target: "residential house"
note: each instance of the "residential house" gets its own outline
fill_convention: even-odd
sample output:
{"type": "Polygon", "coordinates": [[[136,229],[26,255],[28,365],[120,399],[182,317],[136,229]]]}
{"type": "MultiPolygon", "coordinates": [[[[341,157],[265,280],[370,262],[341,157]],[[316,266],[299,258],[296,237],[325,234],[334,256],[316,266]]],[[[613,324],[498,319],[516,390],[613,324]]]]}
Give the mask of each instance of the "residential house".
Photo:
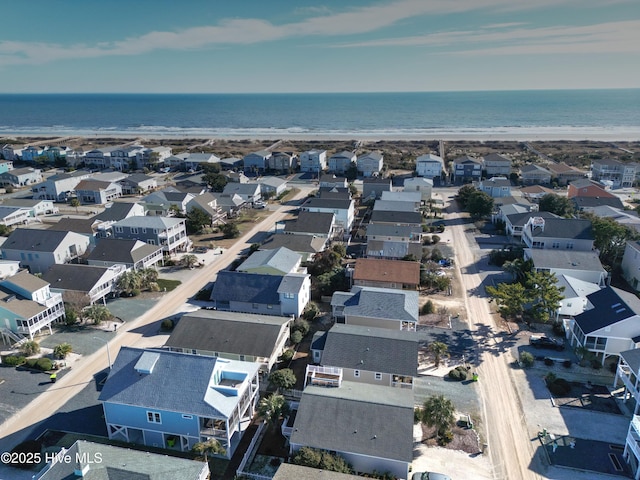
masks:
{"type": "Polygon", "coordinates": [[[387,202],[391,205],[394,201],[400,204],[411,204],[411,208],[397,209],[397,211],[419,211],[422,203],[422,196],[419,192],[413,191],[414,192],[400,191],[383,191],[380,199],[383,202],[387,202]]]}
{"type": "Polygon", "coordinates": [[[201,173],[188,173],[174,177],[175,187],[176,190],[184,193],[189,193],[195,195],[199,195],[208,191],[209,189],[204,179],[204,173],[200,172],[201,173]]]}
{"type": "Polygon", "coordinates": [[[361,480],[362,477],[355,475],[347,474],[325,470],[293,464],[285,463],[281,463],[276,472],[272,480],[346,480],[361,480]]]}
{"type": "Polygon", "coordinates": [[[150,216],[142,217],[129,217],[114,223],[107,228],[104,232],[100,232],[101,235],[114,238],[127,239],[135,239],[140,240],[151,245],[158,245],[163,247],[163,252],[170,255],[188,251],[192,243],[186,233],[185,218],[150,216]]]}
{"type": "Polygon", "coordinates": [[[490,153],[482,158],[482,164],[486,177],[490,178],[496,176],[508,178],[511,173],[512,163],[511,159],[503,155],[495,153],[490,153]]]}
{"type": "Polygon", "coordinates": [[[374,210],[371,215],[370,224],[390,224],[400,226],[422,226],[422,214],[419,212],[394,211],[374,210]]]}
{"type": "Polygon", "coordinates": [[[51,176],[46,180],[32,187],[32,199],[40,199],[51,200],[55,202],[66,202],[76,190],[76,186],[83,180],[91,178],[94,174],[85,170],[80,170],[72,172],[59,174],[51,176]]]}
{"type": "Polygon", "coordinates": [[[568,187],[568,198],[572,200],[574,207],[578,210],[590,210],[595,207],[606,206],[622,209],[625,207],[619,197],[606,190],[600,185],[588,179],[582,179],[571,182],[568,187]]]}
{"type": "Polygon", "coordinates": [[[0,247],[3,260],[19,260],[22,267],[29,269],[31,273],[42,273],[49,269],[52,265],[66,263],[83,255],[86,251],[90,242],[87,236],[72,232],[23,228],[16,228],[0,247]]]}
{"type": "Polygon", "coordinates": [[[540,166],[533,164],[529,164],[521,167],[520,172],[520,176],[521,180],[524,185],[531,185],[550,184],[552,175],[550,171],[540,166]]]}
{"type": "Polygon", "coordinates": [[[530,211],[527,207],[516,204],[514,205],[505,205],[500,207],[500,212],[504,212],[501,218],[505,223],[505,231],[508,236],[521,239],[524,228],[532,218],[538,217],[544,219],[560,219],[561,217],[550,212],[530,211]],[[507,213],[513,210],[517,210],[517,213],[507,213]]]}
{"type": "Polygon", "coordinates": [[[85,158],[85,164],[89,167],[93,169],[103,170],[110,167],[110,154],[111,150],[117,149],[119,147],[105,147],[103,148],[95,149],[85,152],[84,156],[85,158]]]}
{"type": "Polygon", "coordinates": [[[335,324],[325,333],[326,337],[320,359],[320,366],[307,365],[305,375],[305,385],[333,386],[338,388],[342,381],[346,381],[401,388],[413,388],[413,378],[417,377],[419,341],[414,332],[398,331],[380,328],[335,324]]]}
{"type": "Polygon", "coordinates": [[[267,163],[268,169],[283,173],[288,173],[292,171],[296,168],[297,164],[297,157],[294,153],[290,152],[272,152],[271,156],[267,158],[267,163]]]}
{"type": "Polygon", "coordinates": [[[165,166],[165,162],[172,154],[172,148],[167,146],[157,146],[150,148],[143,148],[137,152],[136,157],[137,169],[144,169],[157,170],[160,168],[165,166]]]}
{"type": "MultiPolygon", "coordinates": [[[[13,145],[9,144],[4,144],[0,150],[0,154],[6,162],[12,162],[19,159],[21,149],[13,145]]],[[[12,167],[7,169],[10,170],[14,166],[10,166],[12,167]]]]}
{"type": "Polygon", "coordinates": [[[357,170],[359,174],[366,178],[371,177],[378,176],[382,172],[383,164],[383,156],[381,152],[369,152],[369,153],[359,156],[356,161],[357,170]]]}
{"type": "Polygon", "coordinates": [[[109,439],[161,448],[175,448],[181,451],[191,451],[196,443],[213,439],[219,441],[225,450],[225,457],[231,459],[244,433],[255,413],[259,397],[258,364],[204,356],[179,353],[166,350],[146,350],[123,346],[120,350],[98,398],[102,403],[109,439]]]}
{"type": "Polygon", "coordinates": [[[511,196],[511,182],[508,178],[499,176],[493,176],[493,177],[483,180],[477,183],[477,188],[481,191],[486,193],[490,196],[494,198],[508,197],[511,196]]]}
{"type": "Polygon", "coordinates": [[[261,190],[260,185],[255,183],[227,183],[224,188],[222,193],[226,195],[236,195],[240,196],[245,203],[251,204],[262,199],[261,190]]]}
{"type": "Polygon", "coordinates": [[[27,224],[31,217],[29,209],[20,207],[0,206],[0,224],[9,227],[15,225],[23,224],[27,224]]]}
{"type": "Polygon", "coordinates": [[[562,290],[562,299],[557,309],[557,318],[565,319],[565,323],[567,326],[566,331],[570,330],[574,317],[584,312],[588,307],[588,303],[587,296],[600,290],[601,286],[595,283],[587,282],[565,274],[556,275],[556,287],[562,290]]]}
{"type": "Polygon", "coordinates": [[[320,174],[327,168],[326,150],[316,150],[312,150],[306,151],[300,154],[300,172],[306,172],[320,174]]]}
{"type": "Polygon", "coordinates": [[[426,203],[431,200],[433,187],[433,180],[429,178],[417,177],[412,177],[404,180],[403,187],[403,192],[420,192],[421,196],[421,200],[426,203]]]}
{"type": "Polygon", "coordinates": [[[261,196],[264,198],[268,198],[272,196],[276,197],[284,193],[287,188],[287,181],[281,178],[272,176],[262,177],[257,183],[259,184],[261,196]]]}
{"type": "Polygon", "coordinates": [[[291,321],[290,317],[241,313],[221,311],[198,310],[182,316],[164,346],[173,351],[258,363],[262,374],[269,374],[284,351],[289,338],[291,321]]]}
{"type": "Polygon", "coordinates": [[[339,323],[391,329],[396,330],[404,330],[415,331],[418,319],[418,292],[414,291],[371,287],[353,286],[350,292],[334,292],[331,302],[333,318],[339,323]]]}
{"type": "Polygon", "coordinates": [[[638,348],[638,338],[640,334],[640,301],[636,295],[616,288],[608,286],[587,296],[589,309],[576,316],[568,337],[573,348],[583,347],[597,355],[601,355],[603,365],[608,356],[618,356],[621,352],[631,349],[638,348]]]}
{"type": "Polygon", "coordinates": [[[596,251],[589,251],[553,250],[531,249],[524,249],[524,260],[533,260],[534,271],[543,271],[553,273],[558,278],[562,275],[567,275],[585,282],[593,283],[601,287],[607,286],[609,279],[609,275],[602,265],[596,251]]]}
{"type": "Polygon", "coordinates": [[[42,274],[42,279],[48,282],[51,286],[52,291],[63,294],[64,298],[70,295],[74,297],[83,296],[92,304],[101,301],[105,304],[107,297],[116,295],[119,291],[117,285],[118,279],[128,270],[124,264],[116,264],[109,267],[105,267],[81,264],[61,264],[52,266],[42,274]]]}
{"type": "Polygon", "coordinates": [[[586,176],[586,172],[580,170],[570,166],[563,162],[558,163],[551,163],[547,165],[547,169],[552,173],[552,179],[556,181],[558,185],[562,186],[567,185],[574,181],[584,178],[586,176]]]}
{"type": "Polygon", "coordinates": [[[310,300],[310,276],[306,274],[288,274],[283,276],[231,271],[219,271],[210,298],[215,304],[216,309],[221,310],[271,315],[300,316],[310,300]]]}
{"type": "Polygon", "coordinates": [[[4,173],[9,171],[13,169],[14,168],[12,160],[3,159],[5,160],[0,160],[0,173],[4,173]]]}
{"type": "Polygon", "coordinates": [[[261,250],[274,250],[283,247],[295,252],[301,256],[301,262],[312,262],[316,254],[323,251],[326,247],[328,241],[327,237],[307,235],[300,235],[280,233],[276,233],[268,238],[260,247],[261,250]]]}
{"type": "Polygon", "coordinates": [[[166,216],[171,216],[175,213],[186,214],[187,210],[187,205],[195,198],[195,194],[182,192],[172,187],[168,187],[161,190],[148,194],[140,200],[143,205],[147,215],[166,216]]]}
{"type": "Polygon", "coordinates": [[[405,212],[417,212],[420,208],[415,206],[414,202],[410,201],[402,201],[384,200],[376,200],[373,207],[373,211],[382,211],[405,212]]]}
{"type": "Polygon", "coordinates": [[[331,189],[335,188],[342,189],[348,189],[348,180],[344,177],[338,177],[333,174],[321,174],[319,181],[319,189],[331,189]]]}
{"type": "Polygon", "coordinates": [[[306,268],[301,267],[302,256],[284,246],[273,250],[266,250],[262,249],[254,252],[242,263],[235,270],[240,272],[282,276],[292,273],[301,273],[306,274],[306,268]]]}
{"type": "Polygon", "coordinates": [[[357,158],[355,152],[343,151],[342,152],[338,152],[330,156],[328,162],[328,170],[333,173],[340,174],[344,174],[350,170],[352,166],[356,164],[357,158]]]}
{"type": "Polygon", "coordinates": [[[12,207],[28,209],[30,217],[34,217],[57,214],[59,211],[58,209],[51,200],[32,199],[22,198],[15,198],[7,197],[2,202],[2,206],[7,207],[12,207]]]}
{"type": "Polygon", "coordinates": [[[118,171],[137,169],[138,159],[145,147],[138,145],[129,145],[127,146],[122,146],[110,149],[108,156],[109,158],[109,166],[118,171]]]}
{"type": "Polygon", "coordinates": [[[387,472],[398,478],[409,478],[409,468],[413,458],[413,435],[414,399],[412,390],[349,382],[343,382],[339,388],[329,388],[318,386],[309,386],[304,390],[295,417],[289,443],[292,457],[301,447],[310,447],[335,452],[345,459],[356,472],[369,473],[387,472]]]}
{"type": "Polygon", "coordinates": [[[194,171],[194,172],[201,171],[205,165],[211,165],[216,164],[220,162],[220,158],[215,155],[211,153],[194,153],[188,152],[190,153],[186,153],[178,155],[182,160],[182,167],[185,171],[189,172],[194,171]]]}
{"type": "MultiPolygon", "coordinates": [[[[107,204],[105,210],[93,217],[93,225],[97,232],[103,232],[109,229],[112,224],[123,219],[136,216],[145,216],[145,209],[142,204],[133,202],[112,202],[114,203],[107,204]]],[[[100,236],[107,236],[103,234],[100,236]]]]}
{"type": "Polygon", "coordinates": [[[44,155],[44,148],[33,146],[27,146],[21,150],[21,159],[23,162],[34,163],[41,157],[44,155]]]}
{"type": "Polygon", "coordinates": [[[316,195],[317,197],[322,199],[341,200],[351,200],[352,197],[349,188],[341,187],[320,187],[316,195]]]}
{"type": "Polygon", "coordinates": [[[627,241],[621,264],[622,274],[625,279],[634,290],[640,290],[639,286],[640,284],[640,241],[635,240],[631,241],[627,241]]]}
{"type": "Polygon", "coordinates": [[[606,218],[614,220],[616,223],[627,226],[640,232],[640,217],[636,211],[630,210],[626,210],[606,205],[594,206],[596,207],[584,208],[583,210],[593,214],[601,218],[606,218]]]}
{"type": "Polygon", "coordinates": [[[371,223],[367,226],[366,233],[367,242],[366,253],[367,257],[393,259],[397,260],[403,258],[408,255],[413,255],[417,258],[421,258],[422,254],[422,228],[418,225],[398,225],[382,223],[371,223]]]}
{"type": "Polygon", "coordinates": [[[539,249],[560,249],[565,250],[588,251],[593,250],[594,237],[591,222],[585,219],[545,218],[541,216],[536,216],[529,219],[523,228],[522,235],[522,241],[528,248],[539,249]]]}
{"type": "Polygon", "coordinates": [[[552,189],[539,185],[533,185],[526,187],[522,187],[520,190],[522,196],[531,202],[537,204],[544,195],[549,194],[555,194],[556,192],[552,189]]]}
{"type": "Polygon", "coordinates": [[[90,251],[95,247],[96,241],[96,232],[93,226],[93,219],[89,218],[81,218],[61,217],[56,223],[52,224],[48,227],[48,230],[53,230],[65,232],[73,232],[85,236],[89,242],[86,252],[90,251]]]}
{"type": "Polygon", "coordinates": [[[191,212],[195,208],[201,210],[211,217],[211,225],[223,222],[226,214],[218,204],[218,199],[214,194],[207,192],[196,196],[187,204],[187,213],[191,212]]]}
{"type": "Polygon", "coordinates": [[[162,454],[82,440],[77,440],[68,448],[63,448],[58,452],[46,457],[47,465],[34,478],[38,480],[53,480],[83,478],[87,480],[109,479],[115,476],[128,479],[155,479],[159,480],[173,478],[179,471],[181,480],[206,480],[210,478],[210,471],[207,462],[193,460],[162,454]]]}
{"type": "Polygon", "coordinates": [[[235,157],[228,157],[226,158],[222,158],[220,161],[220,165],[223,170],[229,170],[234,169],[241,168],[243,164],[243,159],[235,157]]]}
{"type": "Polygon", "coordinates": [[[391,178],[370,177],[368,178],[364,178],[362,183],[363,187],[362,198],[364,200],[375,198],[380,198],[384,192],[390,192],[392,189],[392,182],[391,178]]]}
{"type": "Polygon", "coordinates": [[[65,146],[49,146],[44,150],[43,154],[47,159],[51,163],[55,164],[55,162],[61,161],[66,162],[66,157],[68,153],[72,153],[74,151],[70,148],[65,146]]]}
{"type": "Polygon", "coordinates": [[[101,181],[93,179],[85,179],[76,185],[75,192],[78,199],[82,203],[105,204],[114,200],[122,196],[122,188],[118,183],[112,182],[101,181]]]}
{"type": "Polygon", "coordinates": [[[18,187],[22,187],[38,183],[42,181],[42,177],[41,170],[28,167],[24,168],[17,168],[1,173],[0,174],[0,185],[18,187]]]}
{"type": "Polygon", "coordinates": [[[601,159],[592,161],[591,168],[592,179],[601,182],[610,182],[613,188],[625,188],[632,187],[639,169],[637,164],[633,163],[624,163],[614,159],[601,159]]]}
{"type": "Polygon", "coordinates": [[[305,235],[330,239],[334,237],[336,228],[335,223],[335,215],[332,213],[313,212],[303,210],[299,212],[298,216],[295,220],[287,221],[284,225],[284,233],[288,234],[305,235]]]}
{"type": "Polygon", "coordinates": [[[122,193],[128,195],[137,195],[154,190],[158,187],[156,178],[151,176],[140,173],[134,173],[119,182],[122,189],[122,193]]]}
{"type": "Polygon", "coordinates": [[[25,269],[15,274],[6,278],[0,282],[0,329],[3,337],[7,336],[16,341],[20,340],[23,336],[27,336],[31,339],[38,333],[47,328],[52,333],[51,324],[65,316],[65,310],[64,303],[61,295],[51,291],[49,283],[42,279],[30,274],[25,269]]]}
{"type": "Polygon", "coordinates": [[[625,403],[632,396],[635,400],[635,405],[633,409],[633,416],[629,425],[623,453],[623,457],[631,469],[632,478],[636,480],[640,480],[640,417],[638,414],[640,395],[640,387],[639,383],[640,375],[640,349],[634,348],[620,353],[613,384],[612,391],[618,390],[621,382],[624,388],[622,398],[625,403]]]}
{"type": "Polygon", "coordinates": [[[305,211],[315,213],[332,213],[335,217],[335,225],[346,233],[348,233],[355,219],[355,202],[351,199],[331,199],[312,197],[306,200],[300,207],[300,211],[305,211]]]}
{"type": "Polygon", "coordinates": [[[353,275],[353,285],[358,286],[362,286],[416,290],[420,283],[420,270],[421,266],[419,262],[392,260],[380,258],[358,258],[356,260],[353,275]]]}
{"type": "Polygon", "coordinates": [[[232,218],[237,216],[242,209],[247,205],[241,196],[237,194],[231,194],[217,193],[213,192],[211,195],[216,201],[217,206],[221,211],[227,218],[232,218]]]}
{"type": "Polygon", "coordinates": [[[163,262],[163,253],[161,245],[152,245],[136,239],[101,238],[97,245],[86,258],[88,265],[94,266],[107,267],[118,265],[123,265],[129,270],[140,270],[150,268],[155,268],[163,262]]]}
{"type": "Polygon", "coordinates": [[[248,177],[241,171],[229,171],[222,174],[227,178],[228,182],[241,183],[248,183],[250,182],[249,177],[248,177]]]}
{"type": "MultiPolygon", "coordinates": [[[[530,204],[515,203],[511,204],[504,204],[497,207],[497,212],[492,213],[492,223],[500,222],[504,222],[506,228],[509,214],[510,215],[519,214],[523,213],[527,213],[532,211],[530,204]]],[[[521,235],[521,230],[524,222],[520,227],[520,231],[519,235],[521,235]]],[[[533,205],[536,207],[538,205],[533,205]]],[[[537,211],[537,208],[534,210],[537,211]]]]}
{"type": "Polygon", "coordinates": [[[428,154],[422,155],[416,158],[416,173],[418,177],[424,177],[429,179],[440,178],[444,170],[444,162],[442,158],[436,155],[430,153],[428,154]]]}
{"type": "Polygon", "coordinates": [[[244,166],[244,171],[247,172],[261,173],[265,171],[268,167],[268,161],[272,154],[272,153],[266,150],[260,150],[262,151],[253,152],[248,154],[244,156],[243,160],[244,166]]]}
{"type": "Polygon", "coordinates": [[[17,273],[20,269],[20,262],[15,260],[6,260],[0,259],[0,280],[4,279],[17,273]]]}
{"type": "Polygon", "coordinates": [[[453,179],[454,183],[466,183],[480,180],[482,175],[482,164],[480,160],[466,156],[460,157],[453,160],[453,179]]]}

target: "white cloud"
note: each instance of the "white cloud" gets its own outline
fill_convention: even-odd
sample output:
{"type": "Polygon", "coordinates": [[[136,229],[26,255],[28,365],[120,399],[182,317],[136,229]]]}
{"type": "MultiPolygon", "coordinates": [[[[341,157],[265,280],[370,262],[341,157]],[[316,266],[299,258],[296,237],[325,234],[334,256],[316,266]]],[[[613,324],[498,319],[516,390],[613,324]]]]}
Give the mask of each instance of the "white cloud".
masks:
{"type": "MultiPolygon", "coordinates": [[[[216,25],[190,28],[179,31],[154,31],[140,36],[127,38],[112,42],[101,42],[93,45],[85,44],[66,45],[11,41],[0,42],[0,65],[21,64],[37,64],[52,61],[110,56],[138,55],[157,50],[186,50],[225,45],[254,44],[288,38],[315,36],[334,36],[353,35],[372,32],[418,16],[458,13],[484,9],[529,9],[562,4],[574,4],[597,3],[599,0],[501,0],[398,0],[376,3],[370,6],[348,9],[339,13],[332,13],[324,7],[308,10],[310,17],[300,21],[281,25],[276,25],[262,19],[227,19],[216,25]]],[[[387,40],[365,43],[354,43],[349,46],[411,45],[430,44],[448,44],[454,42],[452,34],[444,34],[387,40]]],[[[517,24],[497,24],[485,27],[491,29],[503,29],[517,24]]]]}

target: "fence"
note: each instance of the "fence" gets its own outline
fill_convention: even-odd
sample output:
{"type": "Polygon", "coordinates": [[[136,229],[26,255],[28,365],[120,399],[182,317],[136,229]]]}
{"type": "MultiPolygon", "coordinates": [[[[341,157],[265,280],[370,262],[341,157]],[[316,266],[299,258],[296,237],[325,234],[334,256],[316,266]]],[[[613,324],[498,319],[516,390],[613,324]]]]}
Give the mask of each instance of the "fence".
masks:
{"type": "Polygon", "coordinates": [[[236,475],[251,478],[258,480],[269,480],[272,478],[267,476],[247,472],[243,472],[248,463],[253,459],[254,455],[254,451],[258,443],[262,439],[263,430],[265,429],[266,423],[262,422],[259,426],[254,435],[247,449],[237,470],[236,471],[236,475]]]}

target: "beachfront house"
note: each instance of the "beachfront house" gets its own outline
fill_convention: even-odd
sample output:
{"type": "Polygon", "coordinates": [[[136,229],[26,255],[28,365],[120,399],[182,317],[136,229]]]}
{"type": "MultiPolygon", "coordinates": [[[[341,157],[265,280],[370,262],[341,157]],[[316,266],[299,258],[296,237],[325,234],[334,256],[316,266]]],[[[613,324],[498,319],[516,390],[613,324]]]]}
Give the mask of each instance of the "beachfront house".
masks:
{"type": "Polygon", "coordinates": [[[306,151],[300,154],[300,171],[303,172],[313,173],[317,175],[322,173],[327,167],[326,150],[321,150],[315,149],[313,150],[306,151]]]}
{"type": "Polygon", "coordinates": [[[382,170],[383,166],[383,156],[381,152],[370,152],[368,153],[357,157],[356,163],[358,174],[366,178],[369,177],[378,176],[382,170]]]}
{"type": "Polygon", "coordinates": [[[417,157],[416,162],[416,173],[418,177],[423,177],[431,179],[440,177],[444,171],[444,162],[442,158],[436,155],[430,153],[417,157]]]}
{"type": "Polygon", "coordinates": [[[609,182],[613,188],[625,188],[632,187],[640,167],[635,163],[626,163],[613,159],[601,159],[592,161],[591,167],[592,179],[601,182],[609,182]]]}
{"type": "Polygon", "coordinates": [[[290,333],[291,318],[286,316],[262,315],[202,309],[182,316],[164,345],[172,351],[259,363],[261,374],[269,374],[286,348],[290,333]]]}
{"type": "Polygon", "coordinates": [[[557,163],[548,163],[547,168],[552,174],[552,178],[558,185],[562,186],[567,185],[571,182],[586,177],[587,172],[572,167],[563,162],[557,163]]]}
{"type": "Polygon", "coordinates": [[[466,156],[460,157],[453,160],[453,182],[458,184],[471,182],[480,180],[482,173],[482,164],[480,160],[466,156]]]}
{"type": "Polygon", "coordinates": [[[161,448],[169,448],[190,452],[196,443],[213,439],[217,440],[225,450],[224,457],[231,459],[255,412],[259,396],[259,364],[198,355],[183,354],[166,350],[141,349],[124,346],[120,350],[98,398],[102,403],[109,439],[161,448]]]}
{"type": "Polygon", "coordinates": [[[503,155],[495,153],[491,153],[482,157],[482,164],[486,177],[489,178],[496,176],[503,177],[508,177],[511,173],[512,163],[511,159],[503,155]]]}
{"type": "Polygon", "coordinates": [[[49,283],[42,279],[22,270],[13,275],[6,278],[0,282],[0,332],[3,338],[19,342],[25,336],[31,339],[46,328],[52,334],[51,324],[64,317],[65,309],[62,295],[51,291],[49,283]]]}
{"type": "Polygon", "coordinates": [[[541,185],[550,184],[552,175],[550,171],[538,165],[532,164],[521,167],[520,172],[520,179],[524,185],[541,185]]]}
{"type": "Polygon", "coordinates": [[[329,157],[328,164],[328,170],[333,173],[339,174],[343,174],[350,170],[351,167],[356,163],[357,157],[355,153],[356,152],[342,151],[334,154],[329,157]]]}
{"type": "Polygon", "coordinates": [[[245,173],[263,173],[268,167],[268,161],[272,154],[272,153],[266,150],[262,150],[260,151],[253,152],[244,156],[243,160],[245,173]]]}
{"type": "Polygon", "coordinates": [[[334,293],[331,300],[332,314],[337,323],[401,330],[415,331],[418,319],[418,292],[414,291],[382,288],[354,286],[349,293],[339,291],[334,293]]]}
{"type": "Polygon", "coordinates": [[[291,152],[287,152],[275,151],[271,155],[267,160],[267,165],[268,169],[284,174],[292,172],[296,168],[297,164],[297,155],[291,152]]]}

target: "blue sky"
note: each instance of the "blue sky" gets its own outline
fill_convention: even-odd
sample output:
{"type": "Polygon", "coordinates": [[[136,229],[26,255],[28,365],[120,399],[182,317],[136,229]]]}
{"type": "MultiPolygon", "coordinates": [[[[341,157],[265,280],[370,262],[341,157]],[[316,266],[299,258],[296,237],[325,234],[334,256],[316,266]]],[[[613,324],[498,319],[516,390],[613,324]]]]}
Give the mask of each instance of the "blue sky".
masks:
{"type": "Polygon", "coordinates": [[[74,93],[97,92],[161,93],[308,92],[492,90],[567,88],[640,88],[640,5],[637,0],[347,0],[323,2],[303,0],[180,0],[65,0],[12,1],[3,7],[0,35],[0,93],[74,93]]]}

